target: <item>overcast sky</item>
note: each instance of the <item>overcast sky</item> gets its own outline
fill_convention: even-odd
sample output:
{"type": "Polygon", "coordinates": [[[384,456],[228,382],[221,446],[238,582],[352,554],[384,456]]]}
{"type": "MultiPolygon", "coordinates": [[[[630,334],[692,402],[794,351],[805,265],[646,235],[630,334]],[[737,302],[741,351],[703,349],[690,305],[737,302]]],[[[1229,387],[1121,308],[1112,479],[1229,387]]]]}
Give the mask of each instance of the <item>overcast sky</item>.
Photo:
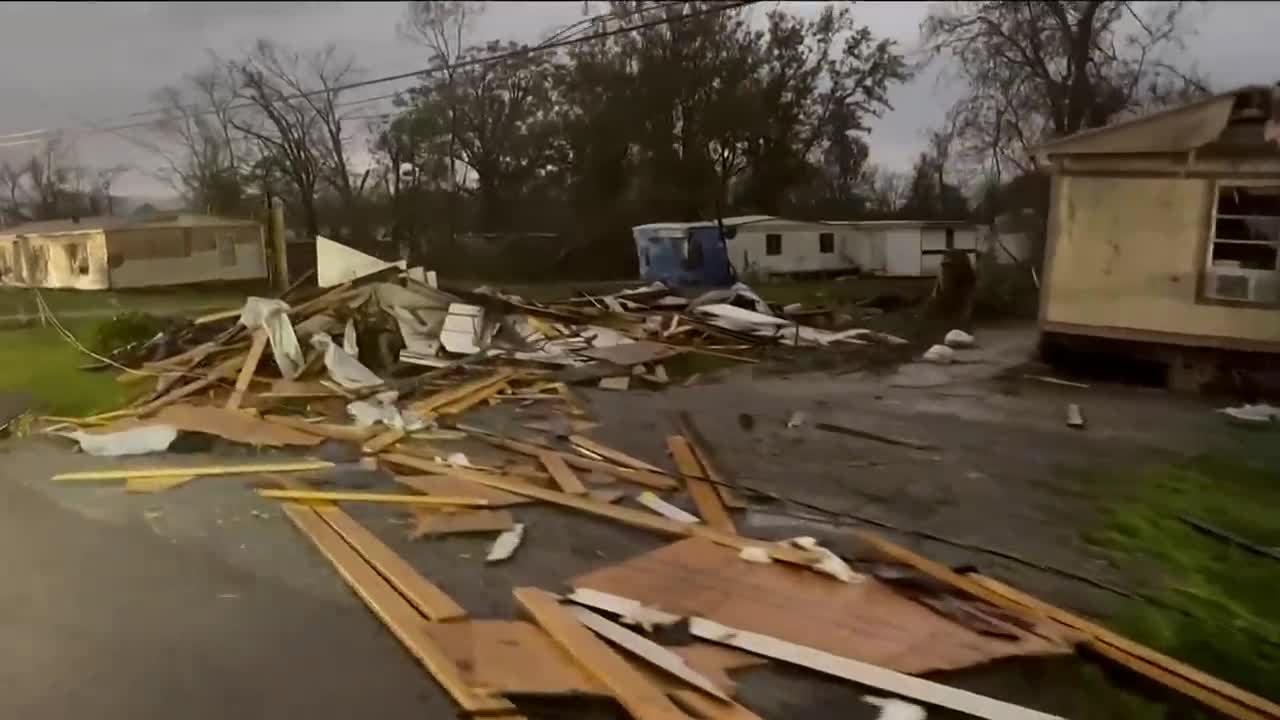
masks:
{"type": "MultiPolygon", "coordinates": [[[[0,160],[22,162],[37,145],[13,145],[12,134],[36,129],[76,127],[121,117],[152,106],[153,91],[203,66],[209,50],[228,55],[249,47],[258,36],[300,49],[332,42],[354,55],[369,77],[408,71],[429,64],[422,50],[396,32],[403,15],[403,3],[343,2],[20,3],[0,2],[0,160]]],[[[1217,88],[1280,81],[1275,29],[1280,26],[1280,2],[1210,2],[1191,11],[1197,34],[1188,40],[1188,54],[1217,88]]],[[[894,110],[875,123],[870,140],[873,161],[905,169],[922,146],[924,131],[938,123],[955,96],[955,84],[939,80],[937,67],[891,93],[894,110]]],[[[492,2],[476,24],[472,40],[507,39],[531,42],[583,17],[583,2],[492,2]]],[[[153,168],[157,162],[123,138],[88,133],[75,142],[82,164],[101,167],[125,162],[137,168],[116,185],[122,193],[164,195],[168,190],[141,170],[153,168]]],[[[918,49],[918,26],[929,6],[923,2],[867,2],[855,7],[855,17],[879,35],[894,38],[908,54],[918,49]]],[[[823,3],[780,3],[796,14],[813,14],[823,3]]],[[[404,83],[357,90],[360,96],[380,95],[408,85],[404,83]]],[[[374,104],[367,112],[385,110],[386,104],[374,104]]],[[[592,3],[592,13],[603,10],[602,3],[592,3]]]]}

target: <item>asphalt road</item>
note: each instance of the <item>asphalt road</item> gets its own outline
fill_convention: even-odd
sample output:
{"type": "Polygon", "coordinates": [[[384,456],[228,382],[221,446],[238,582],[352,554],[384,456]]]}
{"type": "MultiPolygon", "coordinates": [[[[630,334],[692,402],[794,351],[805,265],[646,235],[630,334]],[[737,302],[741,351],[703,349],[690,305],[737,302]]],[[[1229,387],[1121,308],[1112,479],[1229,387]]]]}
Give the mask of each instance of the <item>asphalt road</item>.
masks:
{"type": "Polygon", "coordinates": [[[143,718],[353,718],[376,708],[381,717],[452,718],[454,710],[389,633],[359,604],[303,591],[233,564],[198,544],[172,541],[139,523],[118,524],[106,519],[90,519],[23,485],[9,471],[0,487],[0,565],[5,571],[0,597],[0,717],[51,718],[89,717],[104,720],[137,720],[143,718]]]}

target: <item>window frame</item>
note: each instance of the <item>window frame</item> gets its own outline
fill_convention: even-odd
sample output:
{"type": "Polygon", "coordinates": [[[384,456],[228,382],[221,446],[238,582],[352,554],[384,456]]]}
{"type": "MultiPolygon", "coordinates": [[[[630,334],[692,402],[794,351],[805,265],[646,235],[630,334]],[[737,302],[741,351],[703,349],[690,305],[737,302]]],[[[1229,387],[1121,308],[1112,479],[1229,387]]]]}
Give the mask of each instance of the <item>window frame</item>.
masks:
{"type": "MultiPolygon", "coordinates": [[[[1219,200],[1222,190],[1230,188],[1270,187],[1280,190],[1280,179],[1241,179],[1215,180],[1210,182],[1209,195],[1207,202],[1207,225],[1202,235],[1202,250],[1199,255],[1200,270],[1197,274],[1196,303],[1200,304],[1247,308],[1268,309],[1280,308],[1280,297],[1271,301],[1259,301],[1243,299],[1222,298],[1209,294],[1209,277],[1215,270],[1213,262],[1213,251],[1216,242],[1226,242],[1249,243],[1250,241],[1217,240],[1216,236],[1219,200]]],[[[1276,274],[1278,283],[1280,283],[1280,249],[1278,249],[1275,268],[1269,271],[1276,274]]],[[[1249,273],[1268,272],[1267,270],[1240,268],[1249,273]]]]}
{"type": "Polygon", "coordinates": [[[818,248],[819,254],[834,254],[835,250],[835,232],[818,232],[818,248]]]}
{"type": "Polygon", "coordinates": [[[765,256],[776,257],[782,255],[782,249],[783,233],[765,233],[765,256]],[[773,244],[776,243],[776,251],[773,244]]]}

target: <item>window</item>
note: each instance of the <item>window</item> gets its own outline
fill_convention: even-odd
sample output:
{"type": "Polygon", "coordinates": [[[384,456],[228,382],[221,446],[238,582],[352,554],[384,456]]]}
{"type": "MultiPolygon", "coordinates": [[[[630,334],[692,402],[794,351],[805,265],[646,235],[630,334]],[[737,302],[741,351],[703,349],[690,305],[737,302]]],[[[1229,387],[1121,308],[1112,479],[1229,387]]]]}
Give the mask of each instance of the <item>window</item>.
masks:
{"type": "Polygon", "coordinates": [[[703,250],[700,237],[696,237],[694,233],[690,232],[686,237],[686,249],[684,265],[687,270],[696,270],[701,268],[703,263],[703,250]]]}
{"type": "Polygon", "coordinates": [[[781,255],[782,251],[782,234],[770,233],[765,235],[766,243],[766,255],[773,256],[781,255]]]}
{"type": "Polygon", "coordinates": [[[1280,191],[1280,185],[1218,185],[1212,230],[1206,259],[1208,275],[1204,293],[1214,298],[1232,300],[1273,303],[1280,302],[1280,191]]]}
{"type": "Polygon", "coordinates": [[[951,227],[947,227],[945,230],[945,249],[954,249],[955,245],[955,230],[951,227]]]}
{"type": "Polygon", "coordinates": [[[819,252],[823,254],[830,254],[834,253],[834,233],[827,232],[819,233],[819,252]]]}

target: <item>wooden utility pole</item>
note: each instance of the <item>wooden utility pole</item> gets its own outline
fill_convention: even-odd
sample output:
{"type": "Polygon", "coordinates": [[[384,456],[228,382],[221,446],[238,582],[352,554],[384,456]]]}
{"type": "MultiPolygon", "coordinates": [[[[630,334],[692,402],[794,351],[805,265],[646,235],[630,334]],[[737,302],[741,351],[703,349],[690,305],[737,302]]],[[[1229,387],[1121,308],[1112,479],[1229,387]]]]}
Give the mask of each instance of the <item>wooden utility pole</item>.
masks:
{"type": "Polygon", "coordinates": [[[275,287],[282,292],[290,286],[286,243],[283,204],[279,198],[270,198],[269,203],[269,211],[268,232],[270,239],[274,261],[273,271],[275,287]]]}

